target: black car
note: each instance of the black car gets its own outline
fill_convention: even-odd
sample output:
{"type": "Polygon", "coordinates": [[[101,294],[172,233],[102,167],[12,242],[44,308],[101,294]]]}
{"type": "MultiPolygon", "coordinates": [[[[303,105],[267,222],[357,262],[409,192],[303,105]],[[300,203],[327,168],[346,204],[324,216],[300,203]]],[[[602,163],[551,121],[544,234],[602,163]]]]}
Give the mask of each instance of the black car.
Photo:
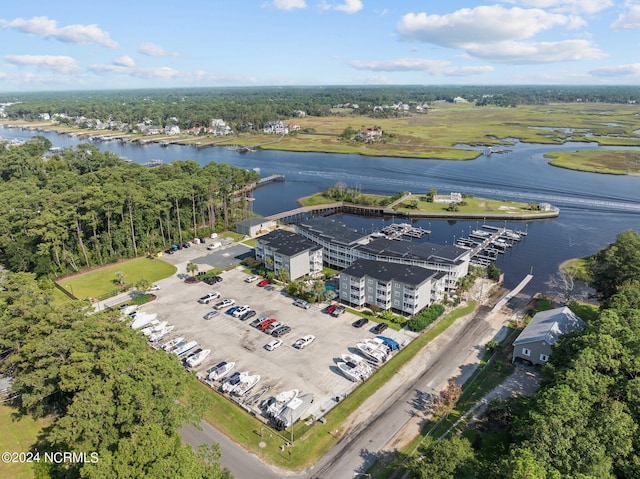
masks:
{"type": "Polygon", "coordinates": [[[240,316],[239,318],[241,321],[245,321],[252,317],[256,315],[256,312],[253,310],[249,310],[240,316]]]}
{"type": "Polygon", "coordinates": [[[388,328],[388,325],[385,323],[378,323],[372,330],[373,333],[376,334],[382,333],[384,331],[388,328]]]}
{"type": "Polygon", "coordinates": [[[361,318],[359,319],[353,323],[353,326],[357,328],[360,328],[366,325],[369,321],[369,320],[365,318],[361,318]]]}

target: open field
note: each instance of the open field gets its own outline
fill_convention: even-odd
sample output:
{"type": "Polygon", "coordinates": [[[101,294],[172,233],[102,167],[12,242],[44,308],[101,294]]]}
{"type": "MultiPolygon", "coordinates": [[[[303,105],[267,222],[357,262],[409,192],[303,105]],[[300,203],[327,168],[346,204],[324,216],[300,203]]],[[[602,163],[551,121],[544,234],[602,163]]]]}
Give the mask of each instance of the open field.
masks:
{"type": "MultiPolygon", "coordinates": [[[[28,416],[23,417],[19,420],[15,421],[12,416],[15,410],[5,405],[0,405],[0,451],[5,452],[28,452],[36,441],[41,429],[47,425],[49,421],[43,419],[35,421],[28,416]]],[[[34,474],[32,464],[24,463],[26,464],[15,463],[7,464],[0,461],[0,477],[16,479],[24,479],[33,478],[34,474]]]]}
{"type": "MultiPolygon", "coordinates": [[[[467,205],[459,205],[458,209],[455,213],[462,215],[503,215],[507,217],[511,215],[532,215],[549,213],[530,209],[527,203],[479,198],[474,197],[462,199],[467,205]]],[[[449,205],[446,203],[439,203],[427,202],[419,199],[420,195],[415,195],[414,200],[418,201],[416,208],[410,208],[410,203],[405,201],[397,206],[394,210],[408,213],[412,212],[439,213],[446,213],[449,205]]]]}
{"type": "Polygon", "coordinates": [[[553,166],[574,170],[607,174],[620,175],[640,175],[640,155],[637,151],[623,150],[608,150],[604,151],[584,150],[579,151],[550,153],[544,156],[551,159],[548,163],[553,166]]]}
{"type": "MultiPolygon", "coordinates": [[[[523,142],[550,144],[561,144],[568,141],[597,142],[602,145],[617,146],[640,146],[640,118],[637,113],[637,106],[617,104],[585,104],[576,102],[506,108],[498,107],[477,107],[472,104],[435,103],[426,113],[414,113],[396,118],[373,118],[366,116],[340,116],[293,118],[285,121],[300,125],[301,131],[283,137],[258,133],[244,133],[223,138],[218,137],[179,135],[159,135],[151,137],[106,131],[93,132],[88,130],[38,123],[39,127],[62,132],[80,134],[119,135],[128,138],[142,138],[146,141],[168,141],[172,143],[228,146],[237,144],[274,150],[355,154],[371,156],[401,157],[423,159],[471,160],[479,156],[481,151],[455,148],[456,145],[487,146],[508,145],[516,138],[523,142]],[[383,129],[383,142],[366,144],[339,139],[346,127],[358,128],[376,126],[383,129]]],[[[620,152],[614,152],[610,158],[617,158],[620,152]]],[[[14,124],[29,125],[23,122],[4,122],[14,124]]]]}
{"type": "Polygon", "coordinates": [[[139,258],[103,267],[63,279],[58,283],[72,293],[77,299],[95,298],[119,289],[116,279],[116,272],[124,272],[124,282],[129,285],[135,285],[140,279],[145,279],[151,283],[172,275],[176,272],[176,267],[163,261],[145,258],[139,258]]]}

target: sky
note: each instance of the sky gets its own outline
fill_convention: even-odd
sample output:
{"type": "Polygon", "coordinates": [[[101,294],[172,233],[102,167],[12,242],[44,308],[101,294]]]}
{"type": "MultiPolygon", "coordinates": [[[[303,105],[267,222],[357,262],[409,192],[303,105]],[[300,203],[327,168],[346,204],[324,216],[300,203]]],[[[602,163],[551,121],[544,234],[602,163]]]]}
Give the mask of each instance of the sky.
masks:
{"type": "Polygon", "coordinates": [[[640,0],[499,0],[494,2],[427,0],[193,0],[185,2],[160,0],[112,0],[95,2],[84,0],[3,0],[0,12],[0,92],[236,86],[369,85],[565,85],[640,85],[640,0]]]}

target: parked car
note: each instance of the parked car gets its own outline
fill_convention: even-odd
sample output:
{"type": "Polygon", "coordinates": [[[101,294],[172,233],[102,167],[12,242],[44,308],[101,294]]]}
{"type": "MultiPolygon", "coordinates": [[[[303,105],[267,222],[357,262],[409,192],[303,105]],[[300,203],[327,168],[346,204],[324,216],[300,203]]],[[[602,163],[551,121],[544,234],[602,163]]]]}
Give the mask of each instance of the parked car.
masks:
{"type": "Polygon", "coordinates": [[[275,350],[276,349],[282,345],[283,341],[280,339],[274,339],[268,343],[264,346],[266,350],[271,351],[275,350]]]}
{"type": "Polygon", "coordinates": [[[304,309],[309,309],[310,305],[308,302],[301,299],[298,299],[294,301],[294,305],[304,309]]]}
{"type": "Polygon", "coordinates": [[[205,278],[201,280],[207,284],[212,285],[213,285],[223,280],[222,277],[218,276],[210,276],[205,278]]]}
{"type": "Polygon", "coordinates": [[[274,318],[270,318],[266,320],[265,320],[260,323],[259,323],[258,327],[261,331],[265,331],[270,325],[276,322],[276,319],[274,318]]]}
{"type": "Polygon", "coordinates": [[[283,325],[272,331],[271,335],[274,337],[280,337],[290,332],[291,331],[291,327],[286,325],[283,325]]]}
{"type": "Polygon", "coordinates": [[[303,349],[305,348],[315,340],[315,336],[311,335],[305,335],[297,340],[294,344],[294,347],[298,349],[303,349]]]}
{"type": "Polygon", "coordinates": [[[241,321],[245,321],[256,315],[256,311],[252,310],[248,310],[239,317],[239,318],[241,321]]]}
{"type": "Polygon", "coordinates": [[[160,287],[156,284],[152,284],[152,285],[149,289],[149,291],[156,291],[160,290],[160,287]]]}
{"type": "Polygon", "coordinates": [[[212,301],[219,298],[221,296],[219,292],[211,292],[206,295],[202,297],[197,301],[202,304],[207,304],[212,301]]]}
{"type": "Polygon", "coordinates": [[[251,327],[258,327],[259,324],[269,318],[265,316],[261,316],[252,321],[250,324],[251,327]]]}
{"type": "MultiPolygon", "coordinates": [[[[218,241],[213,243],[212,243],[207,246],[207,250],[214,250],[219,248],[222,247],[222,243],[218,241]]],[[[204,241],[201,242],[204,243],[204,241]]]]}
{"type": "Polygon", "coordinates": [[[330,314],[334,317],[338,317],[339,316],[345,312],[346,308],[343,306],[338,305],[330,314]]]}
{"type": "Polygon", "coordinates": [[[388,327],[389,326],[385,323],[379,323],[371,329],[374,334],[379,334],[386,330],[388,327]]]}
{"type": "Polygon", "coordinates": [[[259,277],[257,276],[250,276],[244,279],[246,280],[243,280],[247,283],[251,283],[259,279],[259,277]]]}
{"type": "Polygon", "coordinates": [[[239,307],[231,314],[235,317],[239,317],[251,309],[249,305],[244,305],[239,307]]]}
{"type": "Polygon", "coordinates": [[[218,310],[231,306],[235,303],[235,300],[228,298],[227,298],[215,304],[213,307],[218,310]]]}
{"type": "Polygon", "coordinates": [[[204,315],[204,318],[205,320],[209,320],[213,318],[218,315],[219,315],[219,312],[215,310],[212,310],[204,315]]]}
{"type": "Polygon", "coordinates": [[[276,321],[272,323],[263,331],[267,334],[270,334],[276,329],[285,324],[279,321],[276,321]]]}
{"type": "Polygon", "coordinates": [[[331,314],[337,309],[339,305],[337,304],[333,304],[328,306],[324,309],[324,313],[331,314]]]}
{"type": "Polygon", "coordinates": [[[353,323],[353,326],[356,328],[361,328],[366,325],[369,321],[369,320],[365,318],[361,318],[359,319],[353,323]]]}
{"type": "Polygon", "coordinates": [[[269,285],[270,284],[270,280],[264,279],[260,281],[259,281],[257,285],[259,287],[264,287],[269,285]]]}
{"type": "Polygon", "coordinates": [[[227,309],[225,313],[229,315],[233,315],[237,309],[240,307],[236,306],[234,306],[227,309]]]}

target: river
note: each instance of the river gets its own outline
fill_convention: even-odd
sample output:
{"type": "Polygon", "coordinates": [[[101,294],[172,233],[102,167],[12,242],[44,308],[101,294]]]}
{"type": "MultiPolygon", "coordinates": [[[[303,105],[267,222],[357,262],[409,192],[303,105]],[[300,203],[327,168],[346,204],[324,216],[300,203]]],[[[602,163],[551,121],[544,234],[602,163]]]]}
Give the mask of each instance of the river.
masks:
{"type": "MultiPolygon", "coordinates": [[[[262,187],[255,191],[254,211],[264,216],[296,207],[297,198],[318,192],[340,181],[369,193],[393,195],[401,190],[421,194],[435,187],[441,194],[456,191],[482,197],[520,201],[548,202],[560,208],[560,217],[548,220],[506,223],[507,227],[529,231],[527,237],[499,259],[497,265],[505,274],[505,285],[512,288],[532,269],[534,278],[524,291],[530,293],[546,290],[549,277],[556,272],[559,264],[567,259],[591,255],[614,240],[617,234],[627,229],[640,230],[640,176],[616,176],[572,171],[549,166],[543,154],[552,151],[602,148],[594,143],[567,143],[563,145],[528,144],[517,142],[505,152],[482,156],[472,161],[427,160],[367,157],[356,155],[262,151],[240,153],[224,148],[125,144],[113,141],[94,143],[101,149],[108,150],[139,163],[159,159],[166,163],[179,159],[192,159],[200,164],[216,161],[250,169],[259,168],[262,176],[284,174],[287,181],[262,187]]],[[[477,221],[421,220],[414,224],[433,231],[426,240],[442,244],[450,244],[479,225],[477,221]]],[[[87,141],[65,135],[0,128],[0,137],[27,139],[36,134],[44,136],[58,147],[74,146],[87,141]]],[[[352,226],[367,232],[399,219],[376,219],[342,215],[342,220],[352,226]]],[[[489,221],[494,226],[505,226],[505,221],[489,221]]]]}

